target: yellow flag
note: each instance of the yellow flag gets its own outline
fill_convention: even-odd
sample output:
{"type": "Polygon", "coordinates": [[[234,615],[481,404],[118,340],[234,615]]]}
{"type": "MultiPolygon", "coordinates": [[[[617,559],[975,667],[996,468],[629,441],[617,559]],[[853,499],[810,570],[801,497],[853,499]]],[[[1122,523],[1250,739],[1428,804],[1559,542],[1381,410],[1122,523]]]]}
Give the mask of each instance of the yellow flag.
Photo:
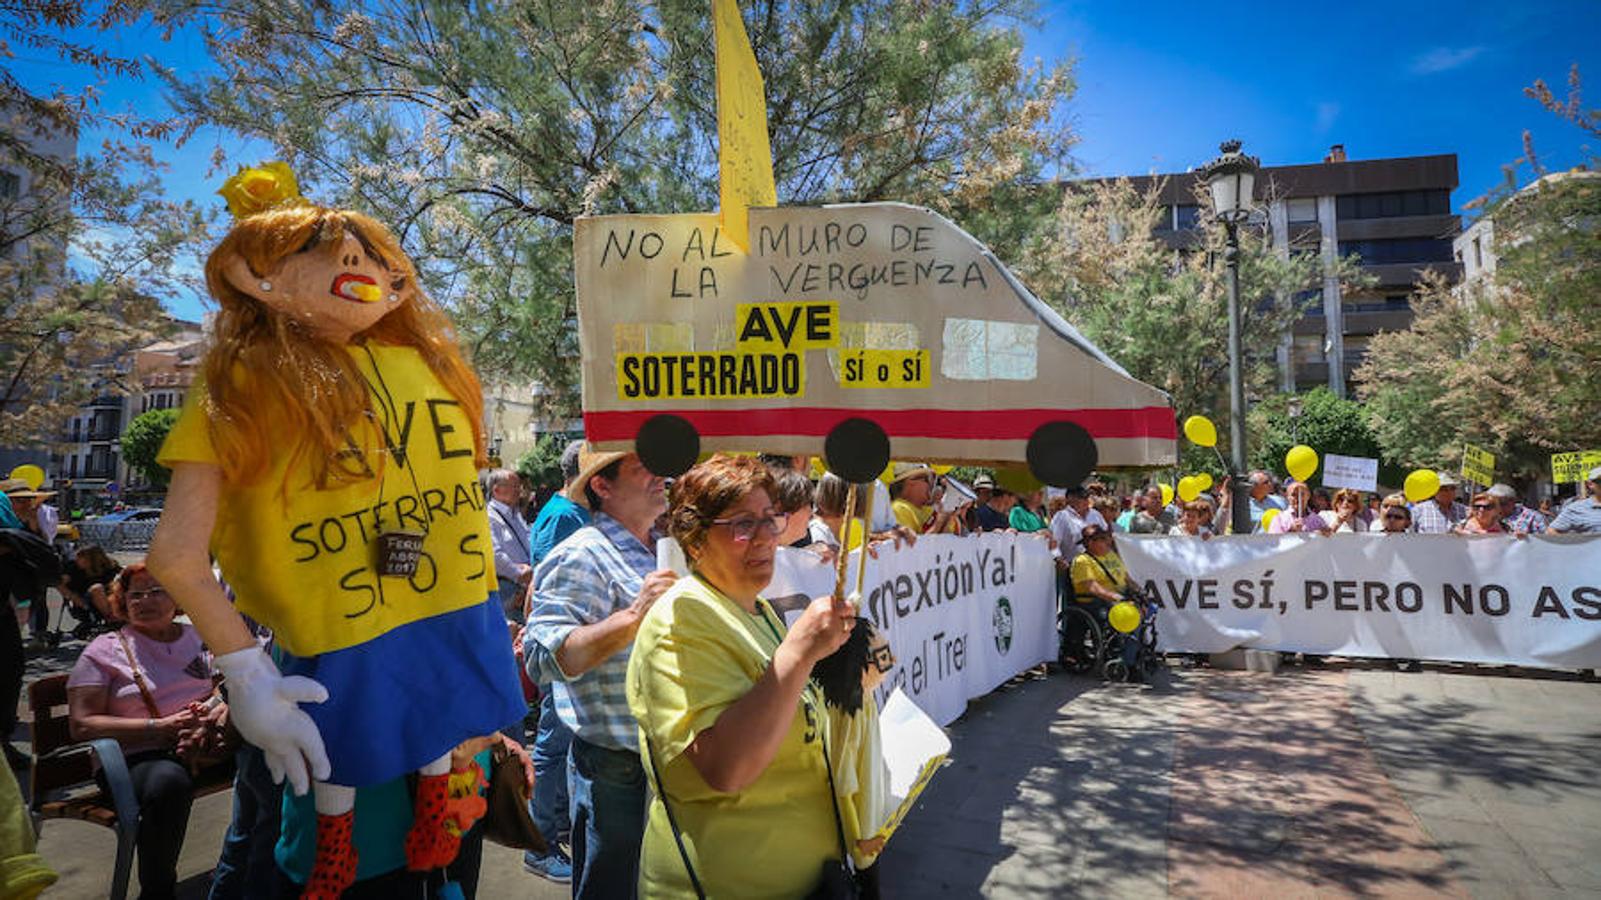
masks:
{"type": "Polygon", "coordinates": [[[735,0],[713,0],[719,145],[721,219],[723,232],[742,249],[748,251],[748,208],[752,206],[777,206],[776,190],[773,177],[763,81],[735,0]]]}

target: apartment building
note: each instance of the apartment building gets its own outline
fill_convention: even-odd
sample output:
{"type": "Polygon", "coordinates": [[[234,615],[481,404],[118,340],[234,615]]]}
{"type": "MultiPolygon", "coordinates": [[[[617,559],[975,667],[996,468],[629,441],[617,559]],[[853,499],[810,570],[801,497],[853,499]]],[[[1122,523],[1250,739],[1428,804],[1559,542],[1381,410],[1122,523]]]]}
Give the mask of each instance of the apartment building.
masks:
{"type": "MultiPolygon", "coordinates": [[[[1352,371],[1363,362],[1371,335],[1408,328],[1412,318],[1409,296],[1424,270],[1432,269],[1458,282],[1463,269],[1451,246],[1460,231],[1460,218],[1452,212],[1451,193],[1459,185],[1456,154],[1359,160],[1349,160],[1342,145],[1335,145],[1322,162],[1312,164],[1263,167],[1257,177],[1256,197],[1267,215],[1256,226],[1271,230],[1272,243],[1282,253],[1316,253],[1329,271],[1339,257],[1356,256],[1374,284],[1358,290],[1346,290],[1334,276],[1326,277],[1320,287],[1299,298],[1305,305],[1305,314],[1277,350],[1281,389],[1292,392],[1324,384],[1341,397],[1348,395],[1352,371]]],[[[1186,231],[1195,227],[1200,210],[1196,190],[1200,174],[1191,172],[1131,178],[1142,191],[1161,183],[1159,195],[1169,214],[1158,233],[1176,249],[1187,246],[1186,231]]]]}

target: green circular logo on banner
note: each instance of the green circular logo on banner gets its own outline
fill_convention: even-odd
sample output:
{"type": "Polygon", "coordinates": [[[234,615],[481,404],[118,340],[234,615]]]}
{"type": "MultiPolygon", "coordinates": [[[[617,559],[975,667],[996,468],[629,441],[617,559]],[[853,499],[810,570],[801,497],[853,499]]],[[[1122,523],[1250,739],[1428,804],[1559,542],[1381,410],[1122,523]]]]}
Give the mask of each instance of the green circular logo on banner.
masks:
{"type": "Polygon", "coordinates": [[[999,652],[1003,655],[1008,653],[1012,642],[1014,618],[1010,602],[1003,596],[997,599],[992,618],[995,643],[999,652]]]}

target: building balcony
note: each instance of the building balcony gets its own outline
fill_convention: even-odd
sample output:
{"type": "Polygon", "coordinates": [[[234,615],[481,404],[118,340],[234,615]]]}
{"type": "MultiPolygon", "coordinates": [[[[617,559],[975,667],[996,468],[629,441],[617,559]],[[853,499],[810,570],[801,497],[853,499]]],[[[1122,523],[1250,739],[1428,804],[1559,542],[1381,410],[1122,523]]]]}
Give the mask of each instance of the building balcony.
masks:
{"type": "Polygon", "coordinates": [[[1462,277],[1462,264],[1454,261],[1430,261],[1413,263],[1363,266],[1361,271],[1377,279],[1377,288],[1411,287],[1420,281],[1424,271],[1431,269],[1445,276],[1452,283],[1460,281],[1462,277]]]}
{"type": "Polygon", "coordinates": [[[1438,238],[1453,237],[1460,232],[1460,221],[1457,215],[1426,215],[1365,219],[1339,219],[1337,223],[1337,235],[1339,240],[1371,240],[1414,237],[1425,238],[1438,238]]]}

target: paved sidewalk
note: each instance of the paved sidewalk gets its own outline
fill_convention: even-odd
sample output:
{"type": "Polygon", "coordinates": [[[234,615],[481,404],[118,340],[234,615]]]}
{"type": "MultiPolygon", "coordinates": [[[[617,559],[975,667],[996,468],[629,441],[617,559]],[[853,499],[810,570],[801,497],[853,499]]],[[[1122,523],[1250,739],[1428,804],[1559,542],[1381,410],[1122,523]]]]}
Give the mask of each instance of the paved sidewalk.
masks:
{"type": "Polygon", "coordinates": [[[1166,672],[1155,686],[1110,686],[1058,675],[1015,683],[975,703],[952,729],[953,755],[881,858],[883,880],[891,896],[1331,897],[1348,896],[1601,897],[1601,782],[1592,775],[1601,743],[1601,685],[1562,676],[1450,668],[1405,674],[1365,668],[1332,668],[1270,676],[1187,669],[1166,672]]]}

